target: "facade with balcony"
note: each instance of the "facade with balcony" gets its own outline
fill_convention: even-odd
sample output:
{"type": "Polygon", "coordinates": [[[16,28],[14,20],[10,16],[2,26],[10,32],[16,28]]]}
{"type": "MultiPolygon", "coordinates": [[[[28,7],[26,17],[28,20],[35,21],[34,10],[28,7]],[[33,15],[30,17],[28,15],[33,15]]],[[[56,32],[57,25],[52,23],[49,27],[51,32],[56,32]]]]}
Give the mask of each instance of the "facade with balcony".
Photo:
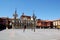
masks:
{"type": "Polygon", "coordinates": [[[36,24],[37,28],[53,28],[53,22],[48,20],[45,20],[37,19],[37,23],[36,24]]]}

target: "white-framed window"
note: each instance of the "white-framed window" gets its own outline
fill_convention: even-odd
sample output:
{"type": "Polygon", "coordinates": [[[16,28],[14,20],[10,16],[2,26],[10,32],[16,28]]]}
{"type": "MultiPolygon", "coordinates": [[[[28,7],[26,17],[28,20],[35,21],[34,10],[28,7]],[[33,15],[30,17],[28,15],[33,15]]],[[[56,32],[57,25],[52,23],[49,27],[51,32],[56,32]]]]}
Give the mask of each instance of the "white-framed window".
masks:
{"type": "Polygon", "coordinates": [[[56,26],[56,22],[53,22],[53,25],[56,26]]]}
{"type": "Polygon", "coordinates": [[[14,20],[11,21],[14,22],[14,20]]]}
{"type": "Polygon", "coordinates": [[[24,16],[23,20],[27,20],[26,16],[25,18],[24,16]]]}
{"type": "Polygon", "coordinates": [[[58,19],[58,25],[60,25],[60,21],[58,19]]]}

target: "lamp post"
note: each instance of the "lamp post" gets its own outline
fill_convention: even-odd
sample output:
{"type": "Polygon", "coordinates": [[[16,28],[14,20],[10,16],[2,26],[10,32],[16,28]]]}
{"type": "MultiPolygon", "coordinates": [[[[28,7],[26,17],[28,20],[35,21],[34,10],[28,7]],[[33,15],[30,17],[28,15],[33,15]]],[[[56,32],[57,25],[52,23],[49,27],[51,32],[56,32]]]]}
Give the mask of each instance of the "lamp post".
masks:
{"type": "Polygon", "coordinates": [[[16,19],[18,15],[16,10],[15,9],[15,14],[13,14],[14,18],[14,25],[16,28],[16,19]]]}
{"type": "Polygon", "coordinates": [[[34,13],[33,15],[33,21],[34,31],[35,33],[35,29],[36,21],[36,17],[34,13]]]}

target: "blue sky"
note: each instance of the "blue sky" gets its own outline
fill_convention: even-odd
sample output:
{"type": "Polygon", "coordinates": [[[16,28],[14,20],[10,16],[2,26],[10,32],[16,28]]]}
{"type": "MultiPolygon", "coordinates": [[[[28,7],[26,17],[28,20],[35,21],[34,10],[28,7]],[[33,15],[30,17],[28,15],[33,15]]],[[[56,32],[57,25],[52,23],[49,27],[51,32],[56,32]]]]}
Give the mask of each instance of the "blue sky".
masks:
{"type": "Polygon", "coordinates": [[[24,11],[25,15],[32,16],[33,14],[33,10],[34,12],[37,17],[37,18],[45,20],[50,20],[59,19],[60,17],[60,0],[0,0],[0,17],[4,17],[5,16],[6,17],[7,16],[11,18],[13,17],[13,13],[14,13],[16,7],[18,16],[19,18],[21,16],[24,11]]]}

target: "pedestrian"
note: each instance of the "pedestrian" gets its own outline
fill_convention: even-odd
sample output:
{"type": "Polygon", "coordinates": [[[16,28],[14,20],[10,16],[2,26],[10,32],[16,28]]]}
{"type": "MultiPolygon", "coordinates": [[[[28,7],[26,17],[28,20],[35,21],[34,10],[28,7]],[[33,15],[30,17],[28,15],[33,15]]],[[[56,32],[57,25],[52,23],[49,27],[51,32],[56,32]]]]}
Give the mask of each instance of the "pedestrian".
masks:
{"type": "Polygon", "coordinates": [[[23,32],[25,32],[26,26],[26,24],[23,29],[23,32]]]}

